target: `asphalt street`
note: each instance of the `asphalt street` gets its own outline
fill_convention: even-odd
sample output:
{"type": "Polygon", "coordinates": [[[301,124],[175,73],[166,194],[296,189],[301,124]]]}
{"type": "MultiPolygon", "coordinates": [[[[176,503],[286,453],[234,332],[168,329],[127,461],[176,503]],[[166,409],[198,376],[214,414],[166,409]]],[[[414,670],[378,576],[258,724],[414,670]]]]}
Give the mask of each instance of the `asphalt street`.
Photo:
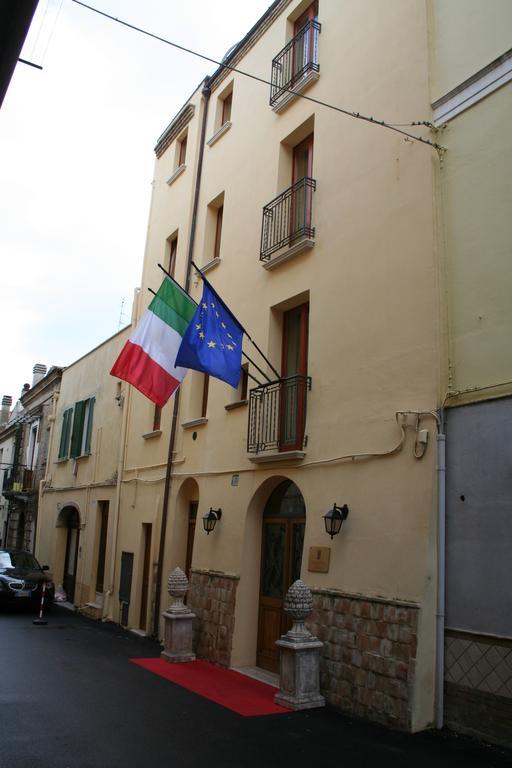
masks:
{"type": "Polygon", "coordinates": [[[135,768],[160,765],[175,768],[199,768],[205,765],[232,768],[341,767],[382,765],[447,768],[464,768],[512,766],[512,754],[447,732],[428,732],[412,735],[394,732],[349,718],[329,708],[305,712],[258,717],[242,717],[130,663],[129,658],[159,656],[160,646],[153,640],[140,638],[113,625],[99,624],[58,607],[50,615],[46,626],[34,626],[30,612],[0,612],[0,768],[135,768]]]}

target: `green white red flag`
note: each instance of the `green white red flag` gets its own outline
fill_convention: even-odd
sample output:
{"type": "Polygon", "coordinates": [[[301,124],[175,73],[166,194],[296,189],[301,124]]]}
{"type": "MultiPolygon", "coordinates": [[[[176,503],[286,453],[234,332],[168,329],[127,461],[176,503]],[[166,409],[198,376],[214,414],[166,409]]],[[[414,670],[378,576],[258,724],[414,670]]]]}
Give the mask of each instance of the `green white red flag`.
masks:
{"type": "Polygon", "coordinates": [[[196,305],[173,281],[166,277],[156,295],[141,318],[134,332],[123,348],[110,373],[114,376],[130,383],[157,405],[163,407],[179,386],[188,369],[175,366],[176,356],[184,334],[195,313],[196,305]]]}

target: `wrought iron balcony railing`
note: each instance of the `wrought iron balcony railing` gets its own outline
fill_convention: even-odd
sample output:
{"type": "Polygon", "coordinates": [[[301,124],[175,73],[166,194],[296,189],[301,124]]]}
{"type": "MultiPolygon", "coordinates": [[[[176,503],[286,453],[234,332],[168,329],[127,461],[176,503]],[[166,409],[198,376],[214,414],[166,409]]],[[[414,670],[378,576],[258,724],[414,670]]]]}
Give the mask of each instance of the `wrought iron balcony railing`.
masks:
{"type": "Polygon", "coordinates": [[[29,492],[36,489],[36,485],[40,478],[38,472],[21,467],[17,467],[12,469],[4,475],[3,490],[3,494],[12,493],[29,492]]]}
{"type": "Polygon", "coordinates": [[[284,451],[301,450],[305,443],[305,434],[307,393],[311,388],[311,378],[307,376],[294,375],[250,390],[249,407],[248,436],[247,449],[249,453],[258,453],[268,451],[284,451]]]}
{"type": "Polygon", "coordinates": [[[272,61],[270,104],[273,108],[285,94],[294,88],[311,72],[319,72],[318,53],[318,35],[322,27],[316,20],[309,20],[289,42],[272,61]]]}
{"type": "Polygon", "coordinates": [[[281,248],[292,245],[303,237],[314,238],[315,230],[312,224],[312,212],[313,192],[316,188],[316,181],[308,177],[304,177],[275,198],[263,208],[262,230],[260,254],[260,260],[265,261],[281,248]]]}

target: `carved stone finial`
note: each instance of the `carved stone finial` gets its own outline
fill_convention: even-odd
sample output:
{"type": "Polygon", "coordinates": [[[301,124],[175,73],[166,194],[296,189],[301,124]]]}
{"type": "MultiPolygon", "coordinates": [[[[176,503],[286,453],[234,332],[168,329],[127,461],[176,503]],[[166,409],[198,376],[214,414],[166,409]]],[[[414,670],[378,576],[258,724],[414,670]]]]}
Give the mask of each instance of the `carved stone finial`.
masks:
{"type": "Polygon", "coordinates": [[[188,612],[189,609],[185,606],[183,600],[189,588],[189,582],[184,572],[177,566],[170,575],[168,579],[168,591],[170,596],[174,598],[174,604],[167,610],[171,613],[175,613],[188,612]]]}
{"type": "Polygon", "coordinates": [[[304,621],[311,612],[313,607],[313,596],[311,590],[303,581],[299,579],[292,584],[287,593],[284,604],[284,609],[291,617],[293,621],[293,625],[287,634],[288,637],[299,638],[303,639],[312,637],[311,634],[304,625],[304,621]]]}

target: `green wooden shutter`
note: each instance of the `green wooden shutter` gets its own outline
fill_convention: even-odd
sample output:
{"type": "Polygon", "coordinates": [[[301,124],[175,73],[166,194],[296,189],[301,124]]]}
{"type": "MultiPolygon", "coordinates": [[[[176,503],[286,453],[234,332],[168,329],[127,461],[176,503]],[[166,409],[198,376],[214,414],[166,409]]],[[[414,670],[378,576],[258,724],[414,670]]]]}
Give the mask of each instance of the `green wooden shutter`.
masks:
{"type": "Polygon", "coordinates": [[[64,411],[62,425],[60,441],[59,447],[58,458],[67,458],[69,450],[69,442],[71,431],[71,424],[73,412],[73,407],[64,411]]]}
{"type": "Polygon", "coordinates": [[[95,400],[94,396],[88,400],[89,405],[87,422],[86,427],[86,437],[84,450],[84,454],[91,454],[91,442],[92,428],[95,400]]]}
{"type": "Polygon", "coordinates": [[[71,439],[71,444],[70,457],[75,458],[81,455],[81,449],[86,401],[80,401],[75,404],[75,409],[71,439]]]}

